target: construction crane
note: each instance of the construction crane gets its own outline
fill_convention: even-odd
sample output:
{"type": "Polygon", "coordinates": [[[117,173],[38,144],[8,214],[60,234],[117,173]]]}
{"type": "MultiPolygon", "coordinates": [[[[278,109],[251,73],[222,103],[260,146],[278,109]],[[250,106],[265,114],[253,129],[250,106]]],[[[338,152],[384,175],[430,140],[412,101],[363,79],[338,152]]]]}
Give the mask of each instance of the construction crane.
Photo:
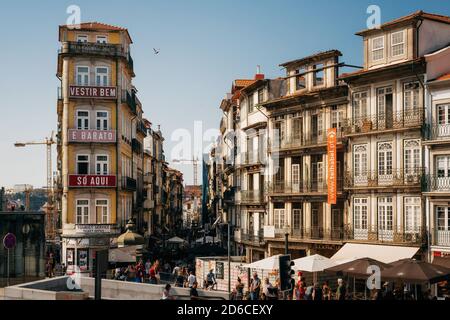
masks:
{"type": "MultiPolygon", "coordinates": [[[[47,184],[46,189],[47,187],[48,205],[48,212],[51,213],[53,212],[53,200],[54,196],[53,187],[52,162],[52,145],[56,143],[53,130],[50,137],[46,137],[44,141],[19,142],[14,143],[14,147],[25,147],[31,145],[45,145],[47,153],[46,155],[47,169],[47,184]]],[[[51,233],[52,235],[54,230],[53,225],[54,217],[49,217],[48,221],[53,223],[48,223],[47,234],[51,233]]]]}
{"type": "Polygon", "coordinates": [[[198,158],[196,158],[192,157],[194,158],[190,160],[184,159],[177,159],[171,160],[175,163],[192,163],[193,165],[193,180],[194,186],[198,186],[198,158]]]}

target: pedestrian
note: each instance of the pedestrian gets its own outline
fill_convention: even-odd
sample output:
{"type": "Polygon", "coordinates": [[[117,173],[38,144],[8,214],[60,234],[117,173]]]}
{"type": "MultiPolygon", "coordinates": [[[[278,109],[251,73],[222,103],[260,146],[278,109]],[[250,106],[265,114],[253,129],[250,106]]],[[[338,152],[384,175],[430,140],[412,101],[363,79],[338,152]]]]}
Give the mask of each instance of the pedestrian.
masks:
{"type": "Polygon", "coordinates": [[[289,300],[294,300],[294,293],[296,285],[296,283],[295,279],[291,277],[290,281],[290,285],[288,297],[289,300]]]}
{"type": "Polygon", "coordinates": [[[320,287],[318,283],[315,283],[312,295],[312,300],[317,301],[321,301],[323,298],[323,292],[321,287],[320,287]]]}
{"type": "Polygon", "coordinates": [[[347,291],[344,283],[343,279],[339,278],[338,281],[338,287],[336,293],[336,300],[345,300],[346,298],[347,291]]]}
{"type": "Polygon", "coordinates": [[[144,281],[145,273],[145,268],[142,260],[140,260],[136,266],[136,282],[141,283],[145,282],[144,281]]]}
{"type": "Polygon", "coordinates": [[[193,271],[190,271],[190,273],[187,280],[188,284],[188,287],[191,288],[192,288],[193,284],[197,282],[196,276],[195,276],[193,271]]]}
{"type": "Polygon", "coordinates": [[[307,300],[312,300],[313,298],[313,293],[314,287],[312,283],[311,285],[307,286],[306,285],[305,295],[304,299],[307,300]]]}
{"type": "Polygon", "coordinates": [[[251,300],[259,300],[260,297],[261,281],[258,276],[257,272],[253,272],[253,277],[251,281],[250,290],[250,294],[251,300]]]}
{"type": "Polygon", "coordinates": [[[136,282],[136,271],[133,265],[129,265],[126,271],[126,281],[132,282],[136,282]]]}
{"type": "Polygon", "coordinates": [[[325,281],[322,286],[322,292],[323,300],[331,300],[331,288],[329,286],[329,282],[327,281],[325,281]]]}
{"type": "Polygon", "coordinates": [[[207,275],[207,281],[206,288],[207,290],[210,286],[212,291],[213,288],[214,290],[214,284],[215,286],[216,282],[215,276],[212,268],[207,275]]]}
{"type": "Polygon", "coordinates": [[[305,281],[301,281],[298,285],[298,300],[305,300],[306,290],[306,285],[305,281]]]}
{"type": "Polygon", "coordinates": [[[198,286],[197,282],[195,281],[190,289],[190,296],[191,300],[199,300],[199,295],[197,290],[197,286],[198,286]]]}
{"type": "Polygon", "coordinates": [[[278,292],[277,288],[272,285],[269,280],[269,278],[265,278],[264,288],[263,289],[263,293],[265,297],[265,300],[277,300],[278,296],[278,292]]]}
{"type": "Polygon", "coordinates": [[[182,271],[179,271],[177,276],[176,277],[175,286],[178,287],[183,287],[184,283],[184,277],[182,271]]]}
{"type": "Polygon", "coordinates": [[[150,259],[147,259],[147,260],[144,266],[145,268],[146,277],[149,278],[149,272],[152,265],[150,259]]]}
{"type": "Polygon", "coordinates": [[[236,300],[243,300],[244,295],[243,291],[244,289],[244,285],[240,277],[238,277],[236,287],[236,300]]]}
{"type": "Polygon", "coordinates": [[[162,299],[160,300],[174,300],[174,298],[171,294],[170,292],[171,290],[171,286],[170,284],[166,284],[165,288],[163,292],[162,299]]]}
{"type": "Polygon", "coordinates": [[[156,284],[158,283],[157,278],[158,271],[159,261],[157,260],[150,269],[149,274],[149,279],[151,284],[156,284]]]}

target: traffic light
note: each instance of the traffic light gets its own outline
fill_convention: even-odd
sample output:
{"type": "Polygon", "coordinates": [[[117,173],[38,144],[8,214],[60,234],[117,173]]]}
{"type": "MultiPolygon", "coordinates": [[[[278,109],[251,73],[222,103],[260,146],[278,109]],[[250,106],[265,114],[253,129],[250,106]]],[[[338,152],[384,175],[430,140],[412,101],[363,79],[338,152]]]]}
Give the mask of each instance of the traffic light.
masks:
{"type": "Polygon", "coordinates": [[[291,256],[289,255],[280,255],[279,257],[280,275],[281,291],[286,291],[291,289],[291,283],[292,275],[296,274],[295,273],[293,269],[292,271],[292,265],[293,267],[295,262],[291,261],[291,256]]]}

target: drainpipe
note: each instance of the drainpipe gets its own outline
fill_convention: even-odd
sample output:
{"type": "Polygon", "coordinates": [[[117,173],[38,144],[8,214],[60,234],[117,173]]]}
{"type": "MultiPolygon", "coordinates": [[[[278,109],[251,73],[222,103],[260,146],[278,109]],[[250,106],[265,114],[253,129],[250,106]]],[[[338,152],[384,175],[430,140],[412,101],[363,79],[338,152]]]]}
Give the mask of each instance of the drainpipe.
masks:
{"type": "MultiPolygon", "coordinates": [[[[119,139],[119,126],[118,128],[119,120],[118,122],[119,114],[119,107],[121,103],[122,88],[120,88],[120,99],[117,99],[116,106],[116,177],[117,175],[116,184],[116,195],[115,200],[116,214],[116,225],[118,225],[119,207],[118,203],[119,193],[119,185],[118,181],[119,173],[119,159],[120,151],[119,144],[120,146],[119,139]]],[[[119,88],[119,82],[118,80],[119,76],[119,72],[118,59],[116,59],[116,88],[119,88]]]]}

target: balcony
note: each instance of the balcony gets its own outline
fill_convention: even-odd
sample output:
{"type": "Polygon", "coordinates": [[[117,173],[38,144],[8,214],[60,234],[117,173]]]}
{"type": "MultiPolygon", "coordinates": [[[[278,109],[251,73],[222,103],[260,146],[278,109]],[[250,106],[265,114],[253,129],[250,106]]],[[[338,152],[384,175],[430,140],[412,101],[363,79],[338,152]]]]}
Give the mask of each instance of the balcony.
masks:
{"type": "Polygon", "coordinates": [[[428,174],[424,176],[423,181],[423,185],[422,191],[425,192],[442,192],[446,193],[450,192],[450,177],[443,177],[436,175],[432,175],[428,174]]]}
{"type": "Polygon", "coordinates": [[[368,171],[357,174],[351,171],[346,172],[345,179],[345,189],[355,189],[378,188],[384,188],[388,187],[392,188],[417,187],[421,186],[424,173],[424,168],[413,168],[409,169],[388,169],[384,171],[368,171]]]}
{"type": "Polygon", "coordinates": [[[424,127],[424,134],[423,134],[425,141],[423,142],[430,144],[437,144],[445,142],[447,143],[450,142],[450,124],[425,124],[424,127]]]}
{"type": "MultiPolygon", "coordinates": [[[[278,181],[269,183],[268,188],[269,194],[276,195],[281,194],[290,195],[310,193],[328,193],[328,186],[326,180],[314,180],[310,180],[302,181],[297,184],[290,182],[282,181],[278,181]]],[[[342,192],[343,188],[343,179],[337,178],[337,188],[338,192],[342,192]]]]}
{"type": "Polygon", "coordinates": [[[69,183],[68,181],[69,187],[79,187],[100,188],[105,188],[116,187],[116,175],[86,175],[70,174],[68,177],[69,183]]]}
{"type": "Polygon", "coordinates": [[[68,141],[72,143],[116,143],[116,130],[88,130],[68,129],[68,141]]]}
{"type": "MultiPolygon", "coordinates": [[[[290,241],[300,240],[319,241],[342,241],[345,239],[344,234],[344,228],[326,228],[319,226],[307,227],[309,228],[304,227],[294,228],[293,227],[289,229],[289,237],[290,241]]],[[[275,238],[285,238],[286,230],[282,228],[280,229],[275,229],[275,238]]]]}
{"type": "Polygon", "coordinates": [[[142,120],[141,122],[140,120],[138,121],[137,122],[136,127],[136,131],[144,135],[145,136],[147,136],[147,130],[145,125],[142,120]]]}
{"type": "Polygon", "coordinates": [[[132,151],[137,154],[141,154],[143,150],[142,145],[141,141],[140,143],[136,138],[133,138],[132,141],[132,151]]]}
{"type": "Polygon", "coordinates": [[[134,62],[129,52],[127,53],[122,45],[118,44],[112,44],[76,42],[64,42],[61,49],[59,50],[59,54],[64,55],[89,55],[91,56],[120,58],[124,58],[134,77],[134,62]]]}
{"type": "Polygon", "coordinates": [[[445,246],[450,247],[450,230],[445,230],[433,229],[432,232],[432,237],[431,241],[433,245],[438,246],[445,246]]]}
{"type": "Polygon", "coordinates": [[[378,229],[376,226],[366,226],[366,229],[356,229],[346,230],[345,235],[346,240],[350,241],[354,240],[359,242],[378,243],[385,243],[403,245],[422,245],[426,240],[426,232],[424,228],[418,228],[417,230],[411,231],[378,229]]]}
{"type": "Polygon", "coordinates": [[[261,190],[241,190],[241,191],[237,193],[236,200],[237,203],[246,204],[263,204],[264,202],[264,192],[261,190]]]}
{"type": "Polygon", "coordinates": [[[122,188],[123,190],[132,191],[136,191],[137,189],[137,181],[134,179],[130,177],[125,176],[123,177],[122,178],[122,188]]]}
{"type": "Polygon", "coordinates": [[[262,164],[262,157],[259,151],[252,151],[245,152],[241,154],[241,163],[244,165],[257,165],[262,164]]]}
{"type": "MultiPolygon", "coordinates": [[[[326,146],[327,142],[327,130],[323,130],[318,132],[312,132],[308,134],[295,135],[291,135],[284,138],[285,139],[277,140],[272,139],[270,149],[272,151],[285,151],[289,150],[296,149],[308,148],[318,146],[326,146]]],[[[337,130],[337,143],[341,143],[343,134],[342,130],[337,130]]]]}
{"type": "Polygon", "coordinates": [[[241,228],[241,235],[240,242],[245,242],[257,245],[263,244],[265,241],[263,231],[261,230],[256,234],[255,234],[248,230],[242,230],[241,228]]]}
{"type": "Polygon", "coordinates": [[[127,91],[128,90],[123,90],[122,95],[122,103],[126,103],[134,115],[135,113],[136,115],[137,105],[135,95],[134,93],[132,94],[127,91]]]}
{"type": "Polygon", "coordinates": [[[395,131],[414,128],[420,128],[423,124],[424,113],[423,108],[415,112],[407,111],[401,111],[390,114],[381,113],[379,114],[360,117],[346,120],[343,126],[344,136],[371,134],[387,131],[395,131]]]}

